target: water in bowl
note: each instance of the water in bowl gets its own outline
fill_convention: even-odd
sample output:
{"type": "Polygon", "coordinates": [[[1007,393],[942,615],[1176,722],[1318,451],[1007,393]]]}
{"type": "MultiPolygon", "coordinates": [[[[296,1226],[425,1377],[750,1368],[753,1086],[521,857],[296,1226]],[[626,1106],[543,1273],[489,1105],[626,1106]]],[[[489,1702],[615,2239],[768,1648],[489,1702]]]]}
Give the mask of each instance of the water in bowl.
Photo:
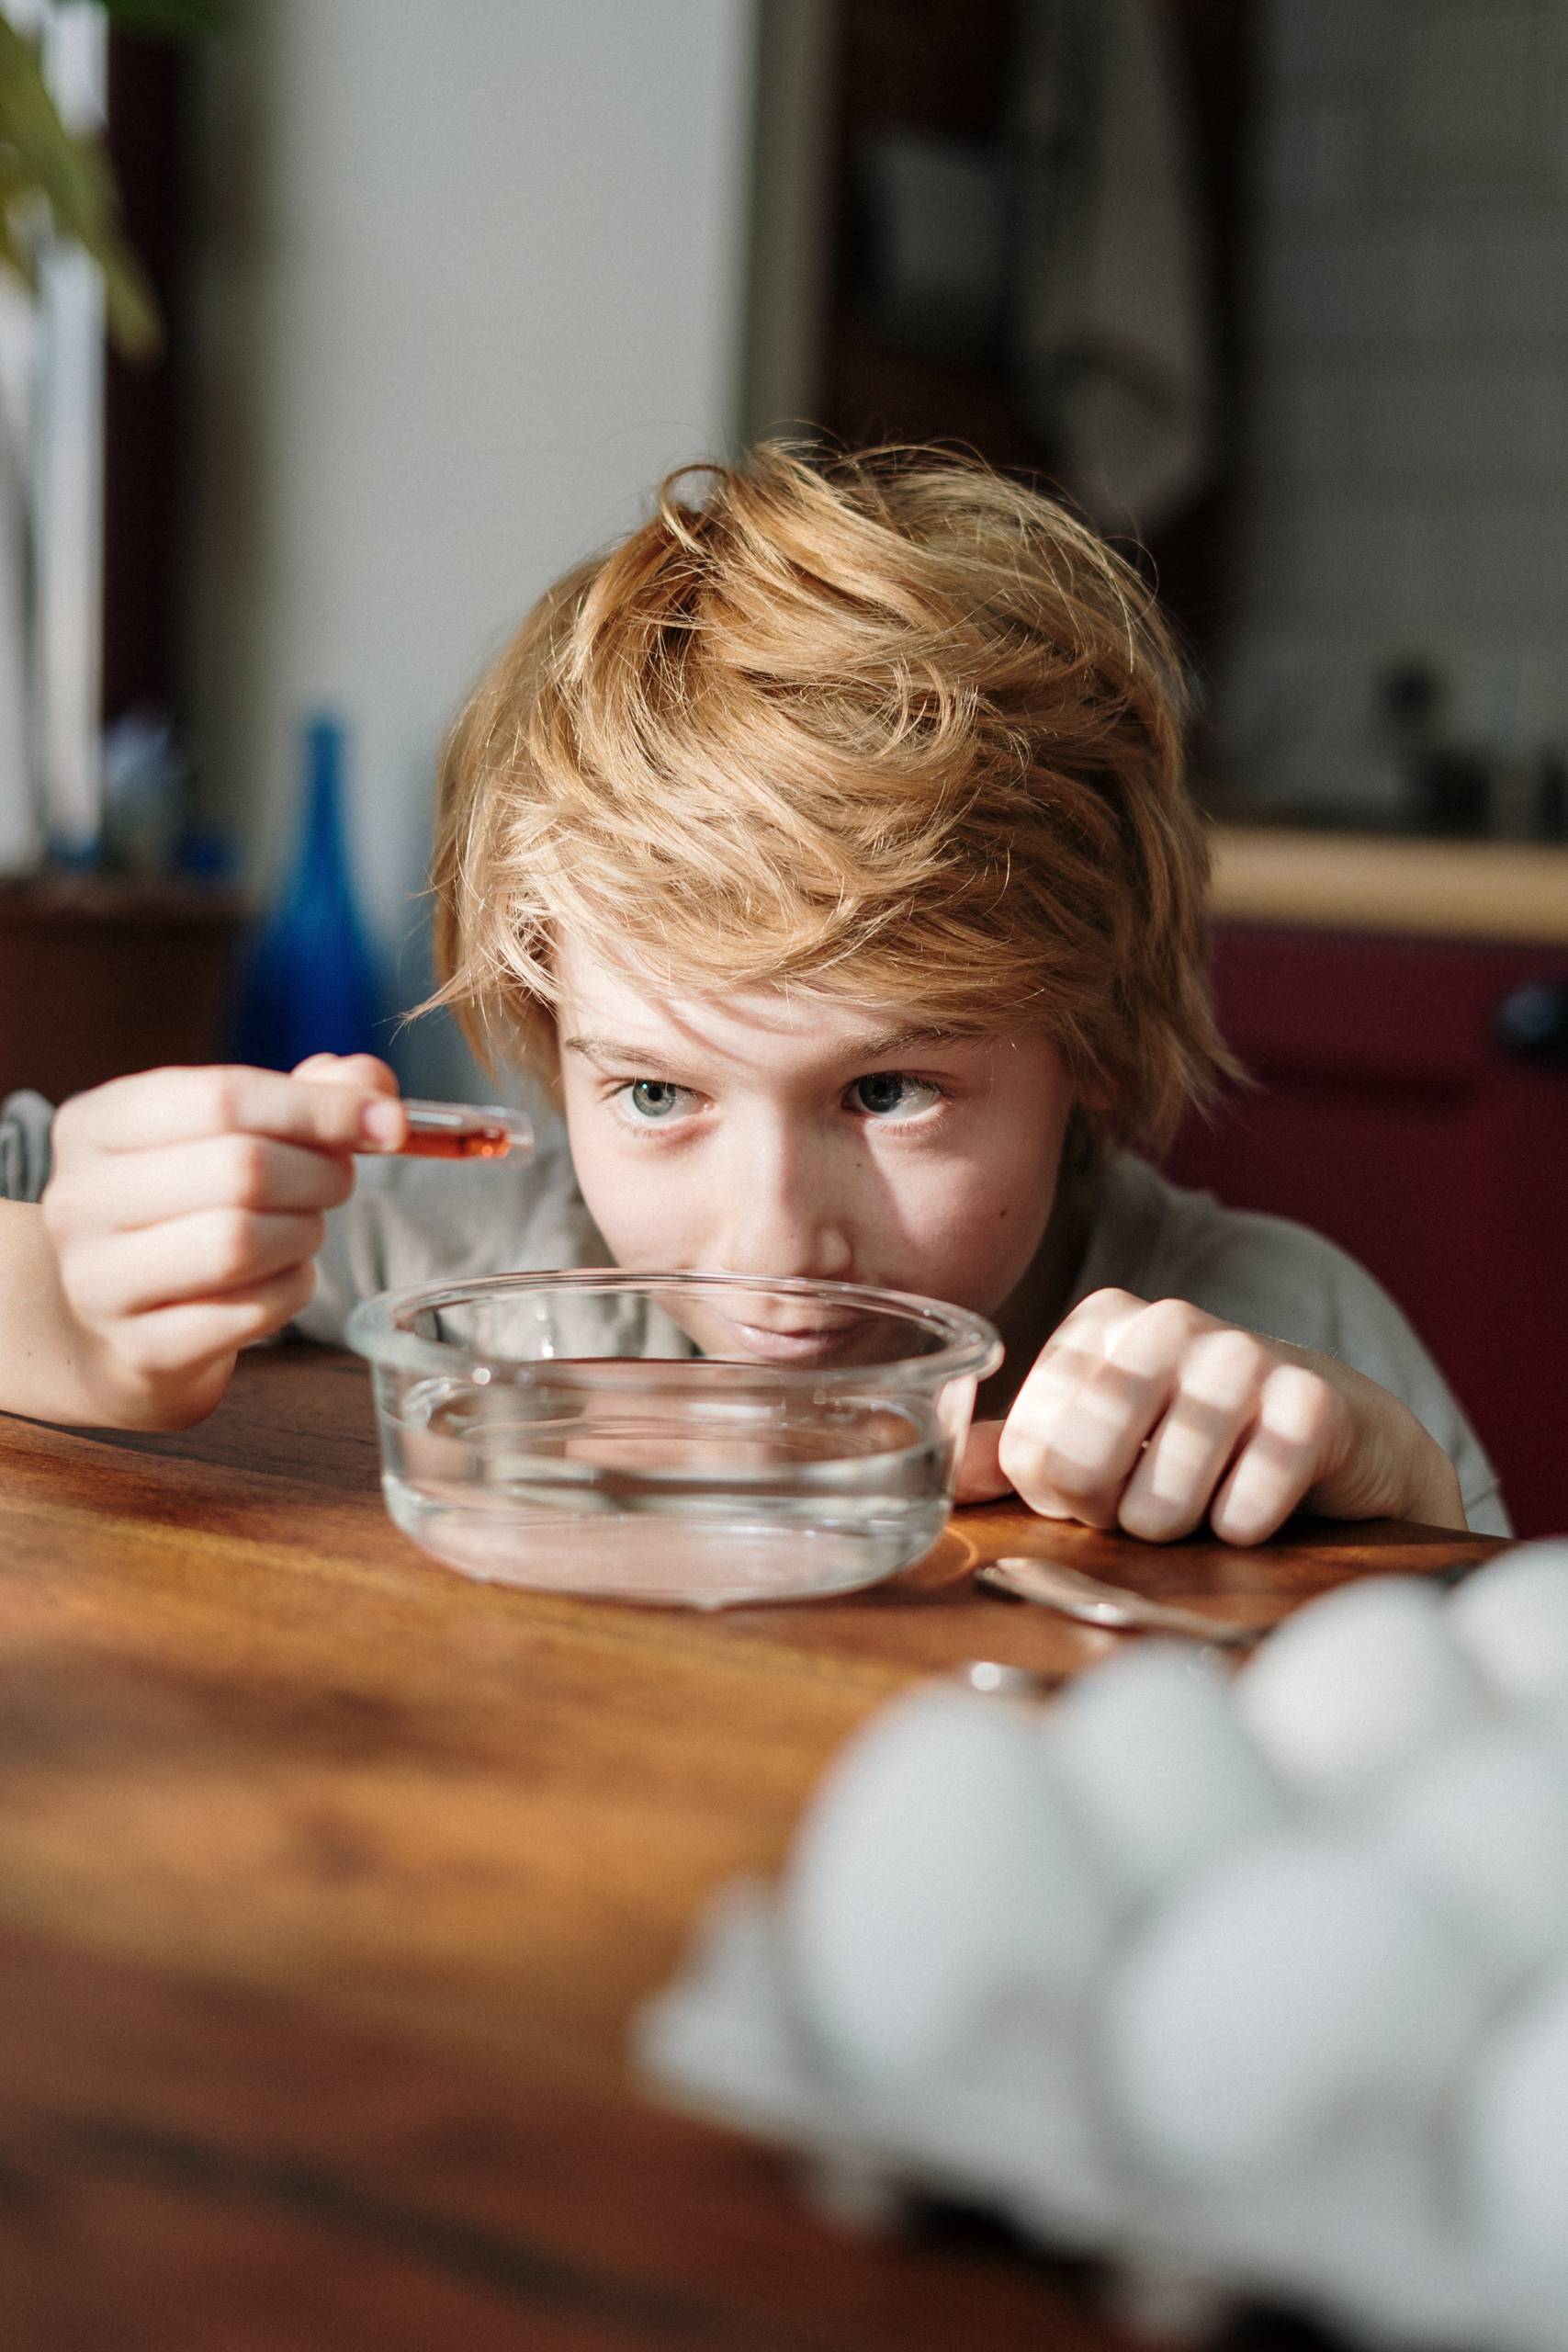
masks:
{"type": "Polygon", "coordinates": [[[593,1381],[593,1365],[558,1361],[547,1378],[518,1386],[443,1376],[412,1384],[388,1424],[384,1489],[394,1521],[433,1555],[477,1578],[608,1597],[716,1608],[749,1601],[837,1594],[876,1582],[917,1559],[941,1537],[948,1511],[952,1446],[928,1416],[879,1400],[827,1393],[798,1396],[694,1391],[684,1366],[640,1367],[653,1385],[618,1394],[593,1381]]]}

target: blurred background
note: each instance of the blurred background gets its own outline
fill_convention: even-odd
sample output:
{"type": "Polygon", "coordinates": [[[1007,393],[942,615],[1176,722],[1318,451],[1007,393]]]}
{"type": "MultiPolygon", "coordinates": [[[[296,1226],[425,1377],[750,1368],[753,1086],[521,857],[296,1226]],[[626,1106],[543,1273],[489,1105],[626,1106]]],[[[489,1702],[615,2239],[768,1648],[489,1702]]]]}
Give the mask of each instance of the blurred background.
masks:
{"type": "Polygon", "coordinates": [[[312,906],[359,944],[336,991],[420,1092],[489,1093],[446,1025],[392,1025],[427,983],[423,884],[436,745],[466,684],[556,572],[636,520],[662,470],[768,432],[954,438],[1059,485],[1156,579],[1186,644],[1197,699],[1194,768],[1216,831],[1217,976],[1224,1025],[1263,1088],[1178,1143],[1171,1167],[1232,1202],[1301,1216],[1355,1250],[1404,1303],[1476,1419],[1526,1532],[1568,1517],[1568,0],[0,0],[0,96],[34,55],[79,164],[102,126],[119,195],[122,254],[66,180],[7,206],[0,355],[0,1081],[59,1096],[150,1060],[207,1058],[232,1043],[262,922],[286,967],[312,906]],[[62,225],[109,261],[107,362],[103,278],[62,225]]]}

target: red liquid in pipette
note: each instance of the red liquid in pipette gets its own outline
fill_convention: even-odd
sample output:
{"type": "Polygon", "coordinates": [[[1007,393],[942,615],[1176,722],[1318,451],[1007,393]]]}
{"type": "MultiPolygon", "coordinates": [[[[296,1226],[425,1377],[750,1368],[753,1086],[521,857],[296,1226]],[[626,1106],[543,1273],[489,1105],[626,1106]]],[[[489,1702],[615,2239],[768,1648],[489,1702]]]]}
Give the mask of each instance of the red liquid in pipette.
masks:
{"type": "Polygon", "coordinates": [[[404,1099],[407,1133],[400,1154],[453,1161],[530,1157],[534,1148],[533,1131],[525,1116],[492,1106],[404,1099]]]}
{"type": "Polygon", "coordinates": [[[435,1132],[411,1130],[402,1148],[403,1155],[446,1159],[498,1159],[506,1156],[513,1147],[513,1137],[505,1128],[479,1123],[470,1128],[435,1132]]]}

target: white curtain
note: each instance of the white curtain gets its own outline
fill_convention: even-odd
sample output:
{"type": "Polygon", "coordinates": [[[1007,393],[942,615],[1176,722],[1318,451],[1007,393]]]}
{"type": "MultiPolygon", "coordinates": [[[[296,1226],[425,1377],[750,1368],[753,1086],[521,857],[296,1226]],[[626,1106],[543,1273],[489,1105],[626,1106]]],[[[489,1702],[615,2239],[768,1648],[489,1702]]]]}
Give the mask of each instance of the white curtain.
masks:
{"type": "MultiPolygon", "coordinates": [[[[104,429],[104,302],[100,272],[79,249],[61,246],[41,253],[36,300],[10,284],[0,287],[0,876],[35,868],[45,844],[68,859],[91,859],[100,833],[104,429]]],[[[103,10],[85,0],[3,0],[11,23],[39,37],[45,76],[67,129],[89,132],[102,128],[107,96],[107,26],[103,10]]]]}
{"type": "Polygon", "coordinates": [[[43,844],[41,807],[28,729],[30,478],[29,456],[36,326],[31,298],[20,284],[0,278],[0,877],[28,874],[39,865],[43,844]]]}

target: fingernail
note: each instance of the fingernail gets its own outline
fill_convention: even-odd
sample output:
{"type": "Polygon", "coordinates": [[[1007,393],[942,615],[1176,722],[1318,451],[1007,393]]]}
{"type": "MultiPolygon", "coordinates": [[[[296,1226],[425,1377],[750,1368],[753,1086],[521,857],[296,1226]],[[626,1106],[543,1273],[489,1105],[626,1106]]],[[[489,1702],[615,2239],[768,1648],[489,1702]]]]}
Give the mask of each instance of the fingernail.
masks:
{"type": "Polygon", "coordinates": [[[400,1102],[389,1098],[380,1098],[367,1105],[361,1114],[360,1132],[367,1142],[381,1148],[395,1149],[403,1139],[404,1117],[400,1102]]]}

